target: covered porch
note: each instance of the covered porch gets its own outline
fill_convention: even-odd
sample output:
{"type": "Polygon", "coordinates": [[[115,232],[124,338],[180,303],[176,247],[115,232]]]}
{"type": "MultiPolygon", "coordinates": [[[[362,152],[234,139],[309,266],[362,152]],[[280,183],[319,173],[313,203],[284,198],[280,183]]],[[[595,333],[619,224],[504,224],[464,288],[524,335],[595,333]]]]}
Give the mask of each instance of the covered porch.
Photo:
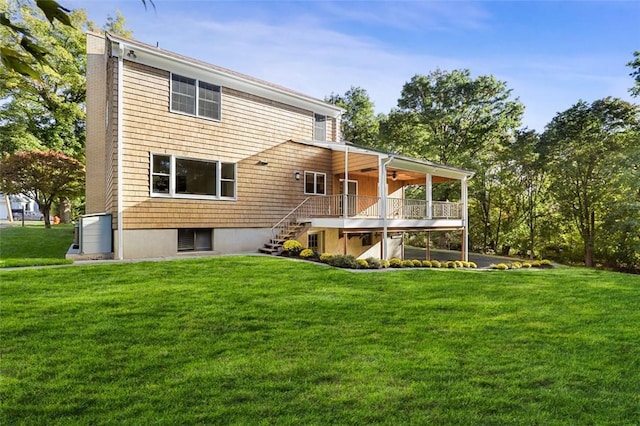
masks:
{"type": "Polygon", "coordinates": [[[294,222],[305,223],[316,229],[339,229],[343,233],[377,232],[381,237],[380,258],[388,258],[387,244],[390,234],[409,231],[454,230],[462,232],[463,258],[467,260],[468,232],[468,209],[467,180],[474,175],[469,171],[411,158],[358,147],[348,144],[308,142],[300,142],[324,147],[332,151],[332,175],[327,177],[331,182],[332,194],[314,195],[307,198],[275,227],[274,235],[294,222]],[[434,186],[447,182],[456,187],[455,193],[456,199],[434,199],[434,186]],[[407,188],[424,195],[421,197],[408,197],[407,188]]]}

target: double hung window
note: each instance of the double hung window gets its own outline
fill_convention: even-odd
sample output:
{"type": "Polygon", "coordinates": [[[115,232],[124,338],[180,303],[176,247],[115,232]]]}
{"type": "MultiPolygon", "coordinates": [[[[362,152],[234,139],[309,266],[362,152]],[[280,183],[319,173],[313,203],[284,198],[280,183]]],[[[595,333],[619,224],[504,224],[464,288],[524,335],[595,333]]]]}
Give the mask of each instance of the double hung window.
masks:
{"type": "Polygon", "coordinates": [[[324,173],[312,172],[306,171],[304,175],[304,180],[305,194],[318,195],[326,195],[326,174],[324,173]]]}
{"type": "Polygon", "coordinates": [[[326,115],[314,114],[313,140],[320,141],[326,141],[326,115]]]}
{"type": "Polygon", "coordinates": [[[220,120],[221,112],[220,113],[221,90],[220,86],[178,75],[172,73],[171,80],[171,111],[178,112],[205,118],[216,120],[220,120]]]}
{"type": "Polygon", "coordinates": [[[151,154],[151,195],[184,198],[202,198],[235,199],[236,193],[236,164],[223,162],[184,158],[161,154],[151,154]]]}

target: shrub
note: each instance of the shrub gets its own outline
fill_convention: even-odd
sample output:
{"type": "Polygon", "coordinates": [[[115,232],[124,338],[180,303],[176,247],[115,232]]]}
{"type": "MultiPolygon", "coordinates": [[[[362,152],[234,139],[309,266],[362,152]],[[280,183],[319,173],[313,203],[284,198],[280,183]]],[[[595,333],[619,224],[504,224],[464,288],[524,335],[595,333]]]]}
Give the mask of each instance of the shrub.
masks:
{"type": "Polygon", "coordinates": [[[369,267],[369,263],[364,259],[357,259],[356,262],[358,268],[361,269],[368,269],[369,267]]]}
{"type": "Polygon", "coordinates": [[[299,256],[304,259],[307,259],[315,256],[314,250],[307,248],[305,249],[304,249],[300,252],[299,256]]]}
{"type": "Polygon", "coordinates": [[[371,257],[370,257],[366,259],[366,260],[370,269],[380,269],[382,266],[381,262],[379,259],[371,257]]]}
{"type": "Polygon", "coordinates": [[[335,255],[328,259],[327,263],[332,266],[336,267],[345,268],[357,268],[358,266],[356,259],[353,255],[335,255]]]}
{"type": "Polygon", "coordinates": [[[522,265],[523,268],[531,268],[532,266],[532,264],[528,262],[524,262],[522,265]]]}
{"type": "Polygon", "coordinates": [[[512,270],[513,269],[520,269],[522,268],[522,264],[519,262],[512,262],[510,266],[512,270]]]}
{"type": "Polygon", "coordinates": [[[456,261],[454,262],[455,264],[455,268],[463,268],[464,266],[463,262],[461,261],[456,261]]]}
{"type": "Polygon", "coordinates": [[[541,261],[539,260],[535,260],[532,262],[532,266],[535,267],[541,267],[541,261]]]}
{"type": "Polygon", "coordinates": [[[544,259],[540,261],[541,266],[546,267],[552,266],[551,261],[547,259],[544,259]]]}
{"type": "Polygon", "coordinates": [[[422,266],[424,267],[431,268],[432,266],[432,265],[431,261],[427,260],[423,260],[425,261],[422,261],[422,266]]]}
{"type": "Polygon", "coordinates": [[[504,263],[500,263],[496,265],[495,269],[502,270],[507,270],[510,268],[504,263]]]}
{"type": "Polygon", "coordinates": [[[448,261],[443,264],[443,267],[451,269],[453,269],[457,268],[455,261],[448,261]]]}
{"type": "Polygon", "coordinates": [[[471,267],[470,266],[469,262],[465,261],[461,261],[462,267],[467,268],[471,267]]]}
{"type": "Polygon", "coordinates": [[[319,258],[321,262],[326,263],[328,263],[329,259],[331,259],[334,255],[330,253],[322,253],[319,258]]]}
{"type": "Polygon", "coordinates": [[[287,253],[292,255],[296,255],[300,253],[301,252],[303,248],[301,244],[296,240],[287,240],[283,245],[283,251],[287,253]]]}
{"type": "Polygon", "coordinates": [[[389,262],[391,268],[401,268],[402,266],[402,262],[400,259],[396,258],[392,258],[389,262]]]}
{"type": "Polygon", "coordinates": [[[477,264],[474,262],[468,262],[469,266],[469,268],[476,269],[477,269],[477,264]]]}
{"type": "Polygon", "coordinates": [[[409,268],[414,267],[413,261],[411,260],[403,260],[401,263],[401,267],[404,267],[409,268]]]}
{"type": "Polygon", "coordinates": [[[435,268],[440,268],[442,266],[440,262],[437,260],[432,260],[431,263],[432,267],[435,268]]]}
{"type": "Polygon", "coordinates": [[[412,260],[413,266],[414,267],[422,267],[423,265],[422,266],[422,261],[415,259],[416,260],[412,260]]]}
{"type": "Polygon", "coordinates": [[[380,261],[382,268],[389,268],[390,266],[390,262],[388,260],[384,259],[380,261]]]}

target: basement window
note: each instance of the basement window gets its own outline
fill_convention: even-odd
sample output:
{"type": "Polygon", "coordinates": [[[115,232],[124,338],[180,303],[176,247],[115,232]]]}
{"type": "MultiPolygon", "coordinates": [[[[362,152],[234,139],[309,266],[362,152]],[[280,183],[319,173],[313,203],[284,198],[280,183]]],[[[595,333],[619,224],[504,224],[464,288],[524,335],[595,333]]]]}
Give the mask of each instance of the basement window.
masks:
{"type": "Polygon", "coordinates": [[[209,228],[210,229],[178,229],[178,236],[177,249],[179,252],[192,251],[212,251],[212,236],[213,230],[209,228]]]}

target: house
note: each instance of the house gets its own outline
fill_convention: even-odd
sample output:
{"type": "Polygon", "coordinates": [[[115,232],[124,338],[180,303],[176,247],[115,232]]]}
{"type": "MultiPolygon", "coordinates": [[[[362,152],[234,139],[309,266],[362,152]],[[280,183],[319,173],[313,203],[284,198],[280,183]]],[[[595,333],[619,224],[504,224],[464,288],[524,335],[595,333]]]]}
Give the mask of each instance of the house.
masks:
{"type": "Polygon", "coordinates": [[[7,195],[0,193],[0,220],[7,220],[10,218],[9,213],[9,208],[12,212],[12,217],[15,219],[21,219],[24,210],[24,219],[38,220],[42,218],[37,202],[31,198],[24,194],[7,195]]]}
{"type": "Polygon", "coordinates": [[[101,217],[101,237],[117,259],[174,256],[187,253],[277,252],[288,237],[318,251],[388,258],[400,255],[402,231],[456,230],[467,240],[467,182],[473,172],[406,157],[357,147],[341,140],[340,121],[343,110],[331,104],[261,80],[119,36],[88,33],[87,38],[87,78],[86,209],[91,226],[101,217]],[[460,195],[456,202],[432,200],[433,187],[443,182],[454,182],[460,195]],[[426,195],[422,200],[405,199],[404,189],[416,185],[424,186],[426,195]]]}

